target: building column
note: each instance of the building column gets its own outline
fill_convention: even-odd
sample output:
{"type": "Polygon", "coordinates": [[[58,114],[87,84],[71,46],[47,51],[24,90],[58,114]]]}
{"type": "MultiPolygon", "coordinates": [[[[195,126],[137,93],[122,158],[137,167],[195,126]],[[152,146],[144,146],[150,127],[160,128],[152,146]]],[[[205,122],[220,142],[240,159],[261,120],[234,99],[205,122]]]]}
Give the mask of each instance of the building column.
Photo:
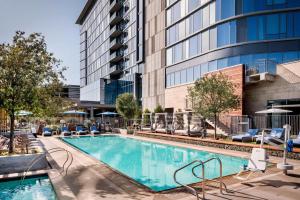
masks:
{"type": "Polygon", "coordinates": [[[90,111],[90,119],[94,119],[94,108],[95,107],[91,106],[90,111]]]}

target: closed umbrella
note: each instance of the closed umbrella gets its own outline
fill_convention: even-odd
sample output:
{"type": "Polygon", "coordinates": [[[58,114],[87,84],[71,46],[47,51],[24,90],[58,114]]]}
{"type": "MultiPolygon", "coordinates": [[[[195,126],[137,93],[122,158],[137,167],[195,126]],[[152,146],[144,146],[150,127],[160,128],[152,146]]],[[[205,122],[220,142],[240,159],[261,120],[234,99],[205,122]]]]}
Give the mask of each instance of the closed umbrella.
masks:
{"type": "Polygon", "coordinates": [[[268,109],[255,112],[258,114],[276,114],[289,113],[293,111],[283,109],[275,108],[272,108],[268,109]]]}

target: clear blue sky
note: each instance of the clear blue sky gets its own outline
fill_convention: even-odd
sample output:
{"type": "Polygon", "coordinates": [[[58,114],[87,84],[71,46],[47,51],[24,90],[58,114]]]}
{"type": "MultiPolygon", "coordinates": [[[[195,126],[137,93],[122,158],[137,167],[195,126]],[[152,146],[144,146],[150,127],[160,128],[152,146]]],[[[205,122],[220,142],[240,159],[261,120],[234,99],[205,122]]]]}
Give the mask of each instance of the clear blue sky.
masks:
{"type": "Polygon", "coordinates": [[[75,22],[86,2],[86,0],[0,0],[0,43],[6,42],[10,42],[16,30],[26,31],[26,33],[37,32],[41,33],[45,36],[49,51],[54,53],[55,57],[63,61],[62,65],[68,67],[67,71],[64,73],[67,80],[66,83],[71,84],[79,84],[80,80],[79,61],[80,57],[79,53],[80,49],[79,45],[80,41],[79,34],[79,25],[76,25],[75,22]]]}

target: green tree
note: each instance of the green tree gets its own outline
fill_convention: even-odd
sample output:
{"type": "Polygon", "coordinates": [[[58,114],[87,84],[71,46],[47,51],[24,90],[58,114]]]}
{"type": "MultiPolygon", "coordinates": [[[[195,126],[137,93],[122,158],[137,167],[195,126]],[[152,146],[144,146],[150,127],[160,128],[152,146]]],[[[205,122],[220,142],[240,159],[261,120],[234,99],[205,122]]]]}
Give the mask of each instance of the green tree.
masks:
{"type": "Polygon", "coordinates": [[[158,104],[154,110],[154,113],[163,113],[164,111],[164,110],[161,105],[158,104]]]}
{"type": "Polygon", "coordinates": [[[60,68],[60,61],[54,58],[53,54],[48,52],[44,38],[41,34],[35,33],[26,36],[24,32],[17,31],[11,44],[0,44],[0,99],[2,99],[2,106],[7,112],[10,118],[10,139],[9,152],[13,153],[14,124],[15,118],[15,113],[20,110],[28,110],[38,115],[47,109],[56,96],[55,92],[60,88],[63,75],[64,68],[60,68]]]}
{"type": "Polygon", "coordinates": [[[228,112],[229,110],[238,108],[240,100],[238,96],[234,94],[236,85],[229,81],[228,77],[221,73],[217,73],[209,76],[205,76],[202,78],[196,81],[194,86],[188,89],[188,96],[191,104],[194,111],[200,115],[205,118],[209,118],[214,117],[215,129],[214,137],[216,140],[216,135],[217,117],[220,113],[224,112],[228,112]]]}
{"type": "Polygon", "coordinates": [[[128,121],[128,120],[133,119],[136,115],[139,108],[138,104],[133,94],[129,93],[125,93],[118,96],[116,102],[116,108],[118,113],[126,120],[126,125],[128,121]]]}

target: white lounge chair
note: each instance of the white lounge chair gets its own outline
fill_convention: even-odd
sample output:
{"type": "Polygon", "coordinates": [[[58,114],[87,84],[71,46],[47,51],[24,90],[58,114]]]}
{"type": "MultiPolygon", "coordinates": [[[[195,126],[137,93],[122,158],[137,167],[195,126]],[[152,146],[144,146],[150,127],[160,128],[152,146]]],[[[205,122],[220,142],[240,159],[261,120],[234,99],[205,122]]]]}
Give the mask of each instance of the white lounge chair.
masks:
{"type": "Polygon", "coordinates": [[[248,166],[236,175],[235,178],[239,179],[240,180],[248,180],[253,173],[256,172],[265,172],[267,166],[267,162],[268,158],[266,152],[266,150],[262,148],[253,148],[252,151],[251,156],[248,162],[248,166]],[[251,172],[245,177],[241,177],[240,175],[244,172],[249,170],[251,172]]]}

